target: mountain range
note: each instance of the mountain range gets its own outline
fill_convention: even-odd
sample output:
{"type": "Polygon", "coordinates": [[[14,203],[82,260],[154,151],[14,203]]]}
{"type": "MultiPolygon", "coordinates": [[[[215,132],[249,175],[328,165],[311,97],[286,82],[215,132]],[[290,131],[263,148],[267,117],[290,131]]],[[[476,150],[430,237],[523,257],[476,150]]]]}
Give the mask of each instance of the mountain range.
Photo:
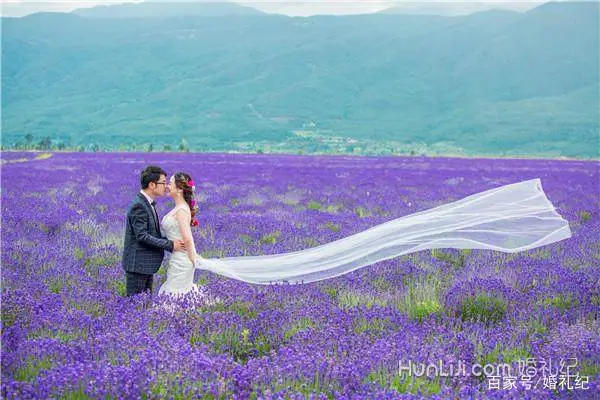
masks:
{"type": "Polygon", "coordinates": [[[183,140],[191,150],[234,150],[253,142],[271,144],[317,142],[309,147],[316,151],[326,138],[339,138],[352,143],[422,143],[428,146],[442,143],[470,154],[532,154],[577,157],[599,157],[599,7],[597,2],[546,3],[526,12],[491,10],[462,16],[410,15],[387,12],[366,15],[290,17],[265,13],[233,3],[198,4],[149,2],[82,9],[71,13],[38,13],[19,18],[2,18],[2,146],[9,147],[22,143],[26,135],[71,144],[112,149],[151,143],[157,148],[178,146],[183,140]]]}

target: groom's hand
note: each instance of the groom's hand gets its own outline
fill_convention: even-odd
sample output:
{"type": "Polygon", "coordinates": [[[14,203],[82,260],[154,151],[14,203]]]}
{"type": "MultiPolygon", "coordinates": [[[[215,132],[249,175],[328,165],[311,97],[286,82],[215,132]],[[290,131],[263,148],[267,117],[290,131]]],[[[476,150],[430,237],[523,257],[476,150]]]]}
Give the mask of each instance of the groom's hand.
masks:
{"type": "Polygon", "coordinates": [[[185,244],[183,240],[175,240],[173,250],[176,251],[186,251],[185,244]]]}

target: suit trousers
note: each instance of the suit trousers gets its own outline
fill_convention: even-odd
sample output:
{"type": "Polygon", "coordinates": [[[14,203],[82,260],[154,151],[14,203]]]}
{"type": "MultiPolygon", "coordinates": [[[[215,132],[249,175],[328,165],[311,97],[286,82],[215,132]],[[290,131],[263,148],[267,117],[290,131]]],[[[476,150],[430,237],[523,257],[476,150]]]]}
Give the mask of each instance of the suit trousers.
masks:
{"type": "Polygon", "coordinates": [[[126,271],[126,293],[127,297],[147,291],[152,292],[153,280],[153,275],[143,274],[132,272],[126,271]]]}

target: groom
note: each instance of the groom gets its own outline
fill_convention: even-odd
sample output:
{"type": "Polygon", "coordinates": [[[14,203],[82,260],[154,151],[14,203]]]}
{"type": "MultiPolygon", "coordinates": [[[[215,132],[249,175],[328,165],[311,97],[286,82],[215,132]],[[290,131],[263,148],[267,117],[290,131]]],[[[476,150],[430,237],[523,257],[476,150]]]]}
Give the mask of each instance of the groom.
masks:
{"type": "Polygon", "coordinates": [[[171,241],[162,236],[160,229],[160,221],[155,208],[155,199],[164,195],[167,183],[165,171],[156,166],[149,166],[141,172],[141,189],[128,210],[122,262],[126,277],[126,295],[131,296],[146,291],[152,292],[153,276],[161,266],[165,250],[172,252],[186,249],[182,240],[171,241]]]}

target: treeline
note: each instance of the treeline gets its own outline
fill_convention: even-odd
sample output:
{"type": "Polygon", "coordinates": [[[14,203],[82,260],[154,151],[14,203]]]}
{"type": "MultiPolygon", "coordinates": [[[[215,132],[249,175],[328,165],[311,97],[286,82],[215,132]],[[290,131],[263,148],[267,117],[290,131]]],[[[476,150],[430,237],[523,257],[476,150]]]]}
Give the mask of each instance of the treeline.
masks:
{"type": "Polygon", "coordinates": [[[23,139],[9,144],[4,143],[0,145],[0,150],[31,151],[63,151],[86,152],[117,151],[136,151],[151,152],[155,151],[166,152],[180,152],[201,151],[207,149],[191,149],[188,143],[185,139],[181,139],[178,145],[145,143],[137,144],[127,144],[109,145],[97,143],[81,144],[73,144],[68,141],[64,141],[59,139],[53,139],[48,136],[41,138],[36,138],[30,134],[26,134],[23,139]]]}

